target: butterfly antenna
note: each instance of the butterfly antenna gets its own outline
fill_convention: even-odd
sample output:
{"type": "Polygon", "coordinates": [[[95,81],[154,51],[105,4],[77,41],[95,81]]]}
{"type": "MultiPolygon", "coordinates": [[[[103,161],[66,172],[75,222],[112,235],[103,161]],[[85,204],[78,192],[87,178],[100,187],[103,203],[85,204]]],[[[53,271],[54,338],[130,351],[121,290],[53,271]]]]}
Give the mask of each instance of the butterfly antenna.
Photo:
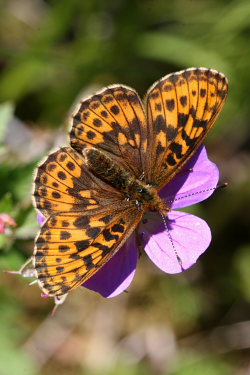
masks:
{"type": "Polygon", "coordinates": [[[228,183],[226,182],[222,184],[216,186],[214,190],[215,190],[229,186],[228,185],[228,183]]]}
{"type": "Polygon", "coordinates": [[[173,240],[168,227],[166,219],[164,215],[161,211],[159,211],[161,216],[166,230],[170,241],[175,254],[177,260],[183,272],[184,270],[181,258],[180,257],[177,252],[176,248],[175,248],[173,240]]]}
{"type": "Polygon", "coordinates": [[[185,198],[199,194],[204,193],[211,191],[215,191],[228,186],[228,183],[226,182],[224,183],[223,183],[214,187],[202,190],[189,194],[188,194],[184,196],[178,197],[172,200],[168,200],[167,202],[168,204],[171,203],[178,201],[185,198]]]}

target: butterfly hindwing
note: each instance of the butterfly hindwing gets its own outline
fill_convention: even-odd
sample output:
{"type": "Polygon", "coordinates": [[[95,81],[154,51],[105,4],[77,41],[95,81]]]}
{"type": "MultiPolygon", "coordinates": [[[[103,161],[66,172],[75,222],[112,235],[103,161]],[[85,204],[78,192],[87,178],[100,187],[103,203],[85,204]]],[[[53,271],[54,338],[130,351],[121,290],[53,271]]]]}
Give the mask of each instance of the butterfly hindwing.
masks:
{"type": "Polygon", "coordinates": [[[61,213],[50,216],[43,225],[36,240],[36,245],[34,255],[34,266],[36,271],[39,284],[44,293],[50,296],[65,294],[80,285],[92,276],[116,253],[133,231],[140,220],[141,216],[135,208],[130,208],[125,210],[120,206],[120,210],[107,212],[99,214],[88,215],[88,213],[72,212],[61,213]]]}
{"type": "Polygon", "coordinates": [[[214,70],[203,68],[193,68],[183,71],[168,75],[159,81],[149,90],[146,101],[148,121],[151,137],[151,141],[149,147],[150,157],[151,182],[159,189],[166,184],[183,165],[184,165],[201,143],[215,121],[223,105],[226,98],[228,88],[227,81],[224,75],[214,70]]]}

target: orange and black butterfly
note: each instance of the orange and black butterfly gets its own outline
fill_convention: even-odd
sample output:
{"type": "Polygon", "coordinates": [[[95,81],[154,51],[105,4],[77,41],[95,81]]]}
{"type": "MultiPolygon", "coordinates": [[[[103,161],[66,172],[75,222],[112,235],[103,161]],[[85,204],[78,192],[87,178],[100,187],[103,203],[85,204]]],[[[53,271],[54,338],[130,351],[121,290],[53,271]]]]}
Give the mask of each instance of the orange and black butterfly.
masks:
{"type": "Polygon", "coordinates": [[[65,294],[77,287],[94,275],[121,247],[138,225],[146,210],[157,210],[163,215],[167,215],[170,208],[166,204],[158,195],[159,190],[173,178],[195,152],[214,123],[221,110],[226,98],[228,87],[227,80],[223,74],[211,69],[201,68],[192,68],[165,76],[154,84],[149,90],[143,104],[134,89],[121,85],[114,85],[106,88],[80,103],[79,108],[73,116],[70,132],[70,147],[63,147],[50,154],[37,170],[35,178],[34,200],[36,208],[45,216],[46,220],[37,237],[34,255],[34,265],[40,287],[48,296],[57,296],[65,294]]]}

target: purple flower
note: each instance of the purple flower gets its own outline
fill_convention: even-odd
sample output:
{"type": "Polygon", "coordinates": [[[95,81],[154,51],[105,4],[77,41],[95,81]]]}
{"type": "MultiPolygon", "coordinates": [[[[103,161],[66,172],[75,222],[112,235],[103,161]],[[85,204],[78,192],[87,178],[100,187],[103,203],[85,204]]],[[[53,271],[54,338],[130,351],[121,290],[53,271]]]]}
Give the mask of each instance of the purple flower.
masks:
{"type": "MultiPolygon", "coordinates": [[[[138,230],[139,235],[145,251],[153,263],[164,272],[173,274],[181,272],[189,268],[196,262],[198,258],[209,246],[211,239],[211,233],[207,223],[203,220],[193,215],[179,211],[175,211],[175,209],[186,207],[202,201],[209,197],[213,192],[219,180],[219,172],[217,166],[208,159],[205,146],[201,146],[195,154],[179,173],[160,191],[160,195],[172,209],[164,220],[158,212],[149,212],[145,214],[138,230]]],[[[106,298],[115,297],[127,289],[132,281],[135,274],[138,258],[138,247],[135,232],[110,261],[105,264],[99,271],[82,285],[87,288],[96,291],[106,298]]],[[[38,215],[39,224],[41,225],[44,220],[43,215],[38,215]]]]}

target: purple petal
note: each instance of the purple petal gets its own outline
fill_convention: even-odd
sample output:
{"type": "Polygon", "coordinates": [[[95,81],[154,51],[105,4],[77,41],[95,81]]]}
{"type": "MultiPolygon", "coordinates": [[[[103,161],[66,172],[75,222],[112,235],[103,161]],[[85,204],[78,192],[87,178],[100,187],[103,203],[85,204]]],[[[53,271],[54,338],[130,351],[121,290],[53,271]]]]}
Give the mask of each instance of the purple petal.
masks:
{"type": "Polygon", "coordinates": [[[206,150],[203,144],[178,174],[161,190],[160,195],[174,209],[189,206],[202,201],[209,197],[213,192],[218,183],[219,177],[219,171],[216,165],[208,159],[206,150]],[[189,169],[193,169],[190,173],[189,169]]]}
{"type": "Polygon", "coordinates": [[[135,240],[135,236],[133,234],[117,253],[93,276],[82,285],[87,288],[95,291],[99,293],[103,296],[107,298],[115,297],[123,292],[128,288],[132,281],[135,274],[138,257],[138,251],[135,240]]]}
{"type": "Polygon", "coordinates": [[[45,218],[39,211],[37,215],[37,219],[40,227],[41,225],[42,227],[43,222],[44,224],[45,218]]]}
{"type": "Polygon", "coordinates": [[[201,254],[206,250],[210,243],[211,239],[211,234],[210,229],[205,221],[193,215],[187,213],[175,211],[171,211],[166,219],[168,231],[165,229],[163,221],[161,217],[155,213],[150,213],[146,215],[147,219],[147,223],[140,226],[140,232],[144,232],[142,239],[145,247],[145,251],[158,268],[167,273],[179,273],[193,265],[201,254]],[[181,260],[182,268],[177,258],[177,255],[181,260]]]}

